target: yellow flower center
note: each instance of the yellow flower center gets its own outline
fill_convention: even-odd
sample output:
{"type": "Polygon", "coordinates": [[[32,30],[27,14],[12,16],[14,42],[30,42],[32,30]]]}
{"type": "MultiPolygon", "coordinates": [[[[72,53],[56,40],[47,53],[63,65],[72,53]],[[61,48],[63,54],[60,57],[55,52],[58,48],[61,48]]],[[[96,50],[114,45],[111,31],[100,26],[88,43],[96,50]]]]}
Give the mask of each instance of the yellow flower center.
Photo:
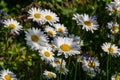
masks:
{"type": "Polygon", "coordinates": [[[50,21],[51,19],[52,21],[52,17],[50,15],[46,15],[45,18],[50,21]]]}
{"type": "Polygon", "coordinates": [[[88,64],[89,67],[94,67],[95,65],[93,61],[89,61],[88,64]]]}
{"type": "Polygon", "coordinates": [[[83,23],[89,27],[91,27],[92,23],[90,21],[86,21],[83,23]]]}
{"type": "Polygon", "coordinates": [[[113,13],[114,12],[115,12],[119,11],[115,8],[112,8],[113,13]]]}
{"type": "Polygon", "coordinates": [[[44,55],[47,57],[50,57],[50,53],[47,51],[45,53],[44,51],[44,55]]]}
{"type": "Polygon", "coordinates": [[[39,41],[39,37],[37,35],[33,35],[32,34],[31,39],[33,42],[38,42],[39,41]]]}
{"type": "Polygon", "coordinates": [[[49,78],[50,77],[53,77],[53,74],[52,73],[48,73],[49,78]]]}
{"type": "Polygon", "coordinates": [[[49,33],[52,37],[54,35],[53,31],[48,31],[48,35],[49,33]]]}
{"type": "Polygon", "coordinates": [[[63,72],[66,70],[64,68],[60,68],[60,71],[63,72]]]}
{"type": "Polygon", "coordinates": [[[63,33],[64,31],[62,28],[58,28],[58,32],[63,33]]]}
{"type": "Polygon", "coordinates": [[[11,80],[11,76],[8,74],[6,75],[5,76],[5,80],[11,80]]]}
{"type": "Polygon", "coordinates": [[[13,29],[17,27],[13,24],[9,24],[9,27],[13,28],[13,29]]]}
{"type": "Polygon", "coordinates": [[[120,76],[116,76],[115,79],[116,80],[120,80],[120,76]]]}
{"type": "Polygon", "coordinates": [[[22,54],[21,58],[22,57],[24,60],[26,58],[26,54],[22,54]]]}
{"type": "Polygon", "coordinates": [[[114,30],[119,30],[119,26],[114,26],[114,28],[113,26],[114,30]]]}
{"type": "Polygon", "coordinates": [[[35,13],[34,15],[35,19],[36,17],[37,19],[41,17],[42,16],[38,13],[35,13]]]}
{"type": "Polygon", "coordinates": [[[114,49],[110,47],[109,49],[108,47],[108,50],[110,53],[114,53],[114,49]]]}
{"type": "Polygon", "coordinates": [[[58,60],[54,62],[58,65],[60,64],[60,61],[58,60]]]}
{"type": "Polygon", "coordinates": [[[70,47],[68,44],[62,44],[60,47],[61,50],[66,51],[70,51],[71,48],[70,47]]]}

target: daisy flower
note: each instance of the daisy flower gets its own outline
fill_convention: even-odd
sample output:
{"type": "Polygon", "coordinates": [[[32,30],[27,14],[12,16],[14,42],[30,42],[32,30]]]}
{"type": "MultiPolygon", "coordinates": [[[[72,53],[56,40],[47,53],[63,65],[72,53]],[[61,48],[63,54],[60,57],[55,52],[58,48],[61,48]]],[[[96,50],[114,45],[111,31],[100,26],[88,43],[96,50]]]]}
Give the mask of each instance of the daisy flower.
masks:
{"type": "Polygon", "coordinates": [[[63,60],[60,58],[54,58],[56,59],[52,62],[51,63],[52,66],[55,67],[62,65],[66,65],[66,64],[65,60],[63,60]]]}
{"type": "Polygon", "coordinates": [[[43,49],[38,52],[41,54],[39,54],[41,57],[41,59],[47,61],[45,62],[49,62],[54,61],[54,56],[53,58],[54,55],[52,51],[50,50],[53,50],[49,47],[44,47],[43,49]]]}
{"type": "Polygon", "coordinates": [[[39,23],[43,24],[43,10],[42,10],[38,8],[34,7],[35,8],[32,8],[28,11],[29,15],[28,19],[33,19],[33,21],[35,21],[39,23]]]}
{"type": "Polygon", "coordinates": [[[55,37],[56,36],[56,32],[55,29],[47,25],[45,28],[45,32],[47,32],[50,36],[55,37]]]}
{"type": "Polygon", "coordinates": [[[73,39],[66,37],[57,37],[59,38],[55,38],[53,42],[57,48],[58,52],[58,56],[61,55],[62,55],[62,52],[65,56],[65,58],[69,58],[67,57],[69,56],[77,54],[80,54],[79,49],[80,51],[80,48],[77,43],[73,42],[73,39]]]}
{"type": "Polygon", "coordinates": [[[16,75],[12,72],[7,69],[8,70],[3,69],[5,70],[1,70],[0,73],[0,79],[5,80],[17,80],[16,75]]]}
{"type": "Polygon", "coordinates": [[[25,33],[25,37],[26,35],[25,40],[28,42],[26,44],[32,48],[30,49],[32,49],[35,50],[33,49],[37,50],[41,48],[41,46],[46,46],[47,42],[47,38],[45,34],[39,29],[35,28],[32,28],[28,29],[25,33]]]}
{"type": "Polygon", "coordinates": [[[111,80],[120,80],[120,75],[118,74],[114,74],[111,78],[111,80]]]}
{"type": "Polygon", "coordinates": [[[93,58],[87,58],[89,59],[84,59],[82,62],[82,67],[84,71],[86,71],[91,72],[96,70],[97,72],[96,68],[97,70],[99,66],[99,61],[97,59],[93,58]]]}
{"type": "Polygon", "coordinates": [[[65,75],[70,71],[64,66],[66,65],[61,65],[63,66],[58,66],[56,67],[56,71],[57,71],[62,74],[65,75]]]}
{"type": "Polygon", "coordinates": [[[115,57],[119,55],[120,55],[120,49],[114,44],[108,43],[110,42],[105,42],[105,44],[104,42],[102,46],[101,46],[103,50],[104,51],[111,55],[115,57]]]}
{"type": "Polygon", "coordinates": [[[120,1],[118,0],[116,0],[107,5],[106,9],[110,12],[109,15],[111,15],[115,13],[119,16],[120,16],[120,1]]]}
{"type": "Polygon", "coordinates": [[[44,21],[49,23],[51,25],[59,21],[59,17],[57,17],[57,15],[51,11],[46,9],[45,8],[43,15],[44,21]]]}
{"type": "Polygon", "coordinates": [[[43,74],[47,79],[56,78],[56,74],[50,71],[45,70],[43,74]]]}
{"type": "Polygon", "coordinates": [[[119,24],[116,22],[109,22],[107,25],[108,28],[112,30],[111,31],[112,34],[120,32],[119,31],[119,24]]]}
{"type": "Polygon", "coordinates": [[[69,33],[67,31],[67,28],[62,24],[58,24],[60,23],[56,24],[53,25],[58,33],[63,34],[69,33]]]}
{"type": "Polygon", "coordinates": [[[4,23],[4,27],[11,28],[11,33],[12,33],[16,32],[14,33],[19,34],[19,31],[22,30],[22,25],[21,27],[20,23],[15,20],[11,19],[6,19],[8,20],[4,20],[3,25],[4,23]]]}
{"type": "Polygon", "coordinates": [[[73,43],[74,42],[78,43],[78,45],[83,46],[83,40],[80,39],[80,36],[76,36],[73,34],[71,35],[68,36],[68,37],[73,39],[73,43]]]}

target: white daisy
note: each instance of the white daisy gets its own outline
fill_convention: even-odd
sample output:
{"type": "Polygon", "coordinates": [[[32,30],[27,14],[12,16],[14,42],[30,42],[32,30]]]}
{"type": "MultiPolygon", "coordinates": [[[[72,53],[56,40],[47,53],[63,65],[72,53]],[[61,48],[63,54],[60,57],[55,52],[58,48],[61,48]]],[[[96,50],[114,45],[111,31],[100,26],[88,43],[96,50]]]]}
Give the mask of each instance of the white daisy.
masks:
{"type": "Polygon", "coordinates": [[[43,17],[45,22],[47,22],[51,25],[59,21],[59,17],[57,17],[57,15],[49,10],[45,9],[44,12],[43,17]]]}
{"type": "Polygon", "coordinates": [[[19,34],[19,31],[22,30],[22,25],[21,27],[20,23],[15,20],[11,19],[6,19],[8,20],[4,20],[3,25],[4,23],[4,27],[11,28],[11,33],[16,32],[14,33],[19,34]]]}
{"type": "Polygon", "coordinates": [[[70,71],[64,66],[66,65],[61,65],[63,66],[58,66],[56,67],[56,71],[57,71],[62,74],[64,75],[68,75],[66,74],[70,71]]]}
{"type": "Polygon", "coordinates": [[[120,80],[120,74],[114,74],[113,76],[112,74],[111,80],[120,80]]]}
{"type": "Polygon", "coordinates": [[[106,9],[110,12],[109,15],[111,15],[115,13],[119,16],[120,16],[120,2],[117,0],[114,1],[107,5],[106,9]]]}
{"type": "Polygon", "coordinates": [[[32,48],[30,49],[32,49],[35,50],[33,49],[37,50],[41,48],[41,46],[46,46],[47,44],[47,39],[45,35],[41,30],[36,28],[37,29],[34,28],[30,28],[32,29],[28,29],[25,33],[25,37],[26,35],[25,40],[28,42],[26,44],[32,48]]]}
{"type": "Polygon", "coordinates": [[[1,70],[0,73],[0,79],[5,80],[17,80],[16,75],[12,72],[7,69],[8,70],[3,69],[5,70],[1,70]]]}
{"type": "Polygon", "coordinates": [[[108,54],[112,54],[111,55],[116,57],[116,56],[120,55],[120,49],[114,44],[108,43],[110,42],[105,42],[105,44],[104,42],[102,46],[101,46],[103,50],[104,51],[108,53],[108,54]]]}
{"type": "Polygon", "coordinates": [[[80,54],[79,49],[80,51],[80,48],[78,44],[74,42],[73,43],[73,39],[65,37],[57,37],[59,38],[55,38],[53,42],[54,43],[58,50],[58,56],[61,55],[62,55],[62,52],[65,56],[65,58],[69,58],[67,57],[69,56],[77,54],[80,54]]]}
{"type": "Polygon", "coordinates": [[[99,66],[99,61],[97,59],[93,58],[89,58],[87,59],[83,59],[82,63],[82,67],[84,71],[93,72],[93,71],[97,71],[97,70],[99,66]]]}
{"type": "Polygon", "coordinates": [[[70,37],[68,38],[72,38],[74,42],[78,43],[79,46],[83,46],[83,40],[80,39],[80,36],[76,36],[73,34],[68,36],[70,37]]]}
{"type": "Polygon", "coordinates": [[[49,47],[44,47],[43,49],[39,51],[39,55],[41,56],[41,59],[46,61],[47,62],[48,62],[54,61],[54,56],[53,58],[54,55],[51,48],[49,47]]]}
{"type": "Polygon", "coordinates": [[[51,37],[55,37],[56,36],[56,32],[55,29],[47,25],[45,28],[45,32],[47,32],[51,37]]]}
{"type": "Polygon", "coordinates": [[[56,74],[50,71],[45,70],[43,74],[47,79],[56,78],[56,74]]]}
{"type": "MultiPolygon", "coordinates": [[[[81,18],[77,18],[80,20],[76,20],[78,24],[78,25],[82,25],[82,29],[85,29],[87,31],[91,31],[93,33],[94,30],[97,30],[99,25],[98,24],[96,20],[90,16],[86,14],[82,14],[84,15],[77,16],[81,18]]],[[[74,18],[73,17],[73,19],[74,19],[74,18]]]]}
{"type": "Polygon", "coordinates": [[[56,59],[52,62],[51,63],[52,66],[55,67],[62,65],[66,65],[66,64],[65,60],[63,60],[60,58],[54,58],[56,59]]]}
{"type": "Polygon", "coordinates": [[[29,15],[28,19],[33,19],[33,21],[35,21],[39,23],[43,24],[43,10],[42,10],[38,8],[34,7],[35,8],[32,8],[28,11],[29,15]]]}
{"type": "Polygon", "coordinates": [[[67,32],[67,28],[62,24],[56,23],[58,24],[55,24],[53,25],[58,33],[63,34],[69,33],[67,32]]]}
{"type": "Polygon", "coordinates": [[[116,22],[109,22],[107,26],[110,30],[111,28],[111,33],[114,34],[119,32],[119,24],[116,22]]]}

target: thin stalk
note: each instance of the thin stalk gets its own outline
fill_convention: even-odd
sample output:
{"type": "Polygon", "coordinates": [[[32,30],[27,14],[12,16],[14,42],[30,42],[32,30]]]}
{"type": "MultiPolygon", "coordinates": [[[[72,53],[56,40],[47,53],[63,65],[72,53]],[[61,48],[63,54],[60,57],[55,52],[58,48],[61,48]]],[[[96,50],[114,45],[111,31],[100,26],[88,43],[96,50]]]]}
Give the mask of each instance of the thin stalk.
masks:
{"type": "Polygon", "coordinates": [[[75,70],[74,80],[76,80],[77,70],[77,63],[78,63],[76,59],[75,70]]]}
{"type": "Polygon", "coordinates": [[[109,80],[109,65],[110,55],[108,55],[107,58],[107,80],[109,80]]]}

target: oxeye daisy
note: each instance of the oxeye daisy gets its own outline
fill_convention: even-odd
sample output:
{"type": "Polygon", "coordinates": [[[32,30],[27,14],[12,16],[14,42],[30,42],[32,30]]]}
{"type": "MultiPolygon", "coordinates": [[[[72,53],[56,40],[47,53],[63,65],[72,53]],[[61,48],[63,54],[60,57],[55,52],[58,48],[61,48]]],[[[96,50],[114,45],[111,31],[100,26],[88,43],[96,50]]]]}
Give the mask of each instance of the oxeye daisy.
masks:
{"type": "Polygon", "coordinates": [[[120,80],[120,75],[118,74],[114,74],[111,78],[111,80],[120,80]]]}
{"type": "Polygon", "coordinates": [[[119,31],[119,24],[116,22],[109,22],[107,25],[107,26],[110,30],[112,34],[118,33],[119,31]]]}
{"type": "Polygon", "coordinates": [[[45,32],[47,32],[49,36],[50,35],[51,37],[55,37],[56,36],[56,32],[55,29],[49,26],[46,26],[45,28],[45,32]]]}
{"type": "Polygon", "coordinates": [[[29,15],[28,19],[33,19],[33,21],[35,21],[39,23],[43,24],[43,10],[42,10],[38,8],[34,7],[32,8],[28,11],[29,15]]]}
{"type": "Polygon", "coordinates": [[[56,59],[52,62],[51,63],[52,66],[55,67],[62,65],[66,65],[66,64],[65,60],[63,60],[60,58],[54,58],[56,59]]]}
{"type": "Polygon", "coordinates": [[[68,75],[66,74],[70,71],[64,66],[66,65],[61,65],[63,66],[58,66],[56,67],[56,71],[57,71],[62,74],[64,75],[68,75]]]}
{"type": "Polygon", "coordinates": [[[91,31],[93,34],[94,30],[97,30],[99,25],[98,24],[96,20],[90,16],[86,14],[82,14],[84,15],[80,15],[80,17],[78,21],[77,19],[78,23],[77,21],[78,25],[82,25],[82,29],[85,29],[87,31],[91,31]]]}
{"type": "Polygon", "coordinates": [[[104,42],[102,46],[101,46],[103,50],[104,51],[111,55],[115,57],[119,55],[120,55],[120,49],[118,48],[119,47],[114,44],[108,43],[110,42],[105,42],[105,44],[104,42]]]}
{"type": "Polygon", "coordinates": [[[46,9],[44,11],[43,17],[45,22],[47,22],[51,25],[59,21],[59,17],[57,17],[57,15],[51,11],[46,9]]]}
{"type": "Polygon", "coordinates": [[[99,61],[97,59],[93,58],[87,58],[89,59],[84,59],[82,62],[82,66],[83,70],[90,72],[95,71],[95,69],[98,69],[99,65],[99,61]]]}
{"type": "Polygon", "coordinates": [[[50,71],[45,70],[43,74],[47,79],[56,78],[56,74],[50,71]]]}
{"type": "Polygon", "coordinates": [[[58,33],[63,34],[69,33],[67,32],[67,28],[62,24],[56,23],[58,24],[55,24],[53,25],[58,33]]]}
{"type": "Polygon", "coordinates": [[[76,36],[73,34],[69,35],[69,38],[72,38],[74,40],[72,41],[78,43],[79,46],[83,46],[83,40],[80,39],[80,36],[76,36]]]}
{"type": "Polygon", "coordinates": [[[8,70],[3,69],[5,70],[1,70],[0,73],[0,79],[5,80],[17,80],[16,75],[12,72],[7,69],[8,70]]]}
{"type": "Polygon", "coordinates": [[[45,34],[39,29],[35,28],[32,28],[28,29],[25,33],[25,37],[26,35],[25,40],[28,42],[26,44],[32,48],[30,49],[32,49],[35,50],[33,49],[37,50],[41,48],[41,46],[46,46],[47,42],[47,38],[45,34]]]}
{"type": "Polygon", "coordinates": [[[79,49],[80,51],[80,48],[77,43],[73,42],[73,39],[66,37],[57,37],[59,38],[55,38],[53,42],[54,43],[58,50],[58,56],[61,55],[62,55],[62,52],[65,56],[65,58],[69,58],[67,57],[69,56],[77,54],[80,54],[79,49]]]}
{"type": "Polygon", "coordinates": [[[49,47],[44,47],[43,49],[39,51],[39,55],[41,56],[41,59],[46,61],[47,62],[48,62],[54,61],[54,56],[53,58],[54,55],[51,48],[49,47]]]}
{"type": "Polygon", "coordinates": [[[20,23],[13,19],[6,19],[8,20],[4,20],[3,25],[4,23],[4,27],[11,28],[11,33],[16,32],[14,33],[19,34],[19,31],[22,30],[22,25],[21,27],[20,23]]]}

